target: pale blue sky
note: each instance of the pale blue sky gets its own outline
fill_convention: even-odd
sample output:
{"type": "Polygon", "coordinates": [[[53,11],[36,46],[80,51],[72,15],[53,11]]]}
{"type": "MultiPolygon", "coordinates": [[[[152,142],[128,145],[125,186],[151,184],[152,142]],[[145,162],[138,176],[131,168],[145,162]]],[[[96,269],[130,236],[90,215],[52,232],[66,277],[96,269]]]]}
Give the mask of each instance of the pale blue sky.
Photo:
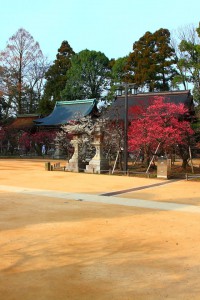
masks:
{"type": "Polygon", "coordinates": [[[161,28],[166,28],[171,31],[191,24],[198,26],[200,19],[200,0],[191,0],[186,2],[182,0],[95,0],[36,0],[32,1],[24,0],[6,0],[1,2],[0,35],[0,50],[4,49],[8,40],[18,29],[22,27],[27,30],[40,45],[42,51],[51,60],[55,59],[57,51],[63,40],[67,40],[75,52],[78,52],[85,49],[100,51],[104,53],[108,58],[117,58],[125,56],[131,52],[133,43],[145,34],[146,31],[154,32],[161,28]]]}

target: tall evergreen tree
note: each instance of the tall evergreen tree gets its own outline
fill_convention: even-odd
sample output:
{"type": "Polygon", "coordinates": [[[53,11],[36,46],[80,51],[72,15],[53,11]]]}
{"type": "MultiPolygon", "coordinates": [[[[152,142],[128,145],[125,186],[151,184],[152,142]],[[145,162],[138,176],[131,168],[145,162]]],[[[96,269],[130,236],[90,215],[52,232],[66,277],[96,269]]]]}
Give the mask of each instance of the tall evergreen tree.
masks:
{"type": "Polygon", "coordinates": [[[138,85],[146,88],[150,91],[160,91],[169,90],[171,81],[176,73],[174,64],[176,63],[176,59],[174,49],[170,45],[170,32],[166,29],[161,28],[154,33],[148,32],[136,42],[133,45],[133,52],[129,55],[128,62],[128,67],[131,72],[132,81],[138,85]]]}
{"type": "Polygon", "coordinates": [[[63,41],[60,47],[56,56],[56,59],[45,74],[46,81],[44,93],[44,98],[50,100],[54,99],[53,100],[54,103],[61,100],[61,94],[60,96],[61,91],[65,88],[67,77],[66,72],[70,69],[71,65],[71,59],[72,57],[75,53],[67,41],[63,41]]]}

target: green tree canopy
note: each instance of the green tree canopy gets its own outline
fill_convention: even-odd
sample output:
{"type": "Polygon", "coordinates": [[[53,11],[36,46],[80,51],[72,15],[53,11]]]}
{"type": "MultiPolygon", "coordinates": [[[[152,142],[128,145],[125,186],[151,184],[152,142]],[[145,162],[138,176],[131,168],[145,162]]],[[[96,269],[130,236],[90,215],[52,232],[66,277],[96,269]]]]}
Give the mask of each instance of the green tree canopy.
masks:
{"type": "Polygon", "coordinates": [[[123,58],[119,58],[114,62],[111,73],[111,76],[113,83],[119,83],[126,82],[127,74],[127,67],[128,57],[121,57],[123,58]]]}
{"type": "Polygon", "coordinates": [[[91,51],[86,49],[73,56],[71,62],[71,68],[67,72],[67,82],[65,88],[62,93],[62,98],[68,100],[82,99],[91,98],[95,98],[99,99],[103,91],[107,89],[109,81],[108,78],[109,74],[109,60],[103,53],[95,51],[91,51]]]}
{"type": "Polygon", "coordinates": [[[110,63],[111,68],[110,81],[110,90],[107,97],[108,100],[112,101],[115,96],[116,92],[116,86],[118,86],[125,82],[130,81],[130,78],[128,68],[128,57],[126,56],[127,57],[123,57],[116,59],[118,60],[111,60],[110,63]]]}
{"type": "Polygon", "coordinates": [[[133,52],[129,56],[128,60],[129,70],[131,75],[132,81],[139,86],[146,87],[150,91],[160,91],[169,90],[171,81],[176,73],[175,68],[176,58],[174,50],[170,45],[170,32],[166,29],[161,28],[154,33],[148,32],[136,42],[133,45],[133,52]]]}

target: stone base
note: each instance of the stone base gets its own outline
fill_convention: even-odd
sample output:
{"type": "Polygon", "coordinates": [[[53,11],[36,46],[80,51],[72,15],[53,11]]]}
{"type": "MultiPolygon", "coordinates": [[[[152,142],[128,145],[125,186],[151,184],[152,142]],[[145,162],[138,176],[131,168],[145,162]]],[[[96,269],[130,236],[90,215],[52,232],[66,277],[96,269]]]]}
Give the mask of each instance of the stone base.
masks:
{"type": "Polygon", "coordinates": [[[98,160],[91,160],[89,164],[90,165],[86,165],[85,173],[94,173],[99,174],[104,173],[109,171],[109,165],[107,160],[100,161],[98,160]]]}
{"type": "Polygon", "coordinates": [[[75,172],[83,172],[85,168],[85,164],[83,164],[82,162],[80,163],[75,162],[71,161],[73,162],[68,161],[70,162],[66,164],[66,171],[75,172]]]}

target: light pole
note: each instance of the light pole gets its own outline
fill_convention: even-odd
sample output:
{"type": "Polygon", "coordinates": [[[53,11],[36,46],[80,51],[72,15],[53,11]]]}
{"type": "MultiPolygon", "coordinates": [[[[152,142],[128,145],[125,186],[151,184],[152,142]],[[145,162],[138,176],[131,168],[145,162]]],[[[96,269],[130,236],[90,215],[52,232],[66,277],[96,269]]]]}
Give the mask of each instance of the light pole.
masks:
{"type": "Polygon", "coordinates": [[[125,174],[127,174],[128,168],[128,86],[126,82],[125,85],[125,95],[124,112],[124,170],[125,174]]]}
{"type": "Polygon", "coordinates": [[[128,122],[129,124],[128,117],[128,91],[131,90],[131,94],[136,94],[137,92],[137,87],[135,84],[123,83],[122,85],[118,86],[117,87],[118,95],[122,95],[122,90],[124,90],[125,97],[124,106],[124,148],[123,146],[124,154],[124,159],[123,170],[125,174],[127,174],[128,168],[128,122]]]}

